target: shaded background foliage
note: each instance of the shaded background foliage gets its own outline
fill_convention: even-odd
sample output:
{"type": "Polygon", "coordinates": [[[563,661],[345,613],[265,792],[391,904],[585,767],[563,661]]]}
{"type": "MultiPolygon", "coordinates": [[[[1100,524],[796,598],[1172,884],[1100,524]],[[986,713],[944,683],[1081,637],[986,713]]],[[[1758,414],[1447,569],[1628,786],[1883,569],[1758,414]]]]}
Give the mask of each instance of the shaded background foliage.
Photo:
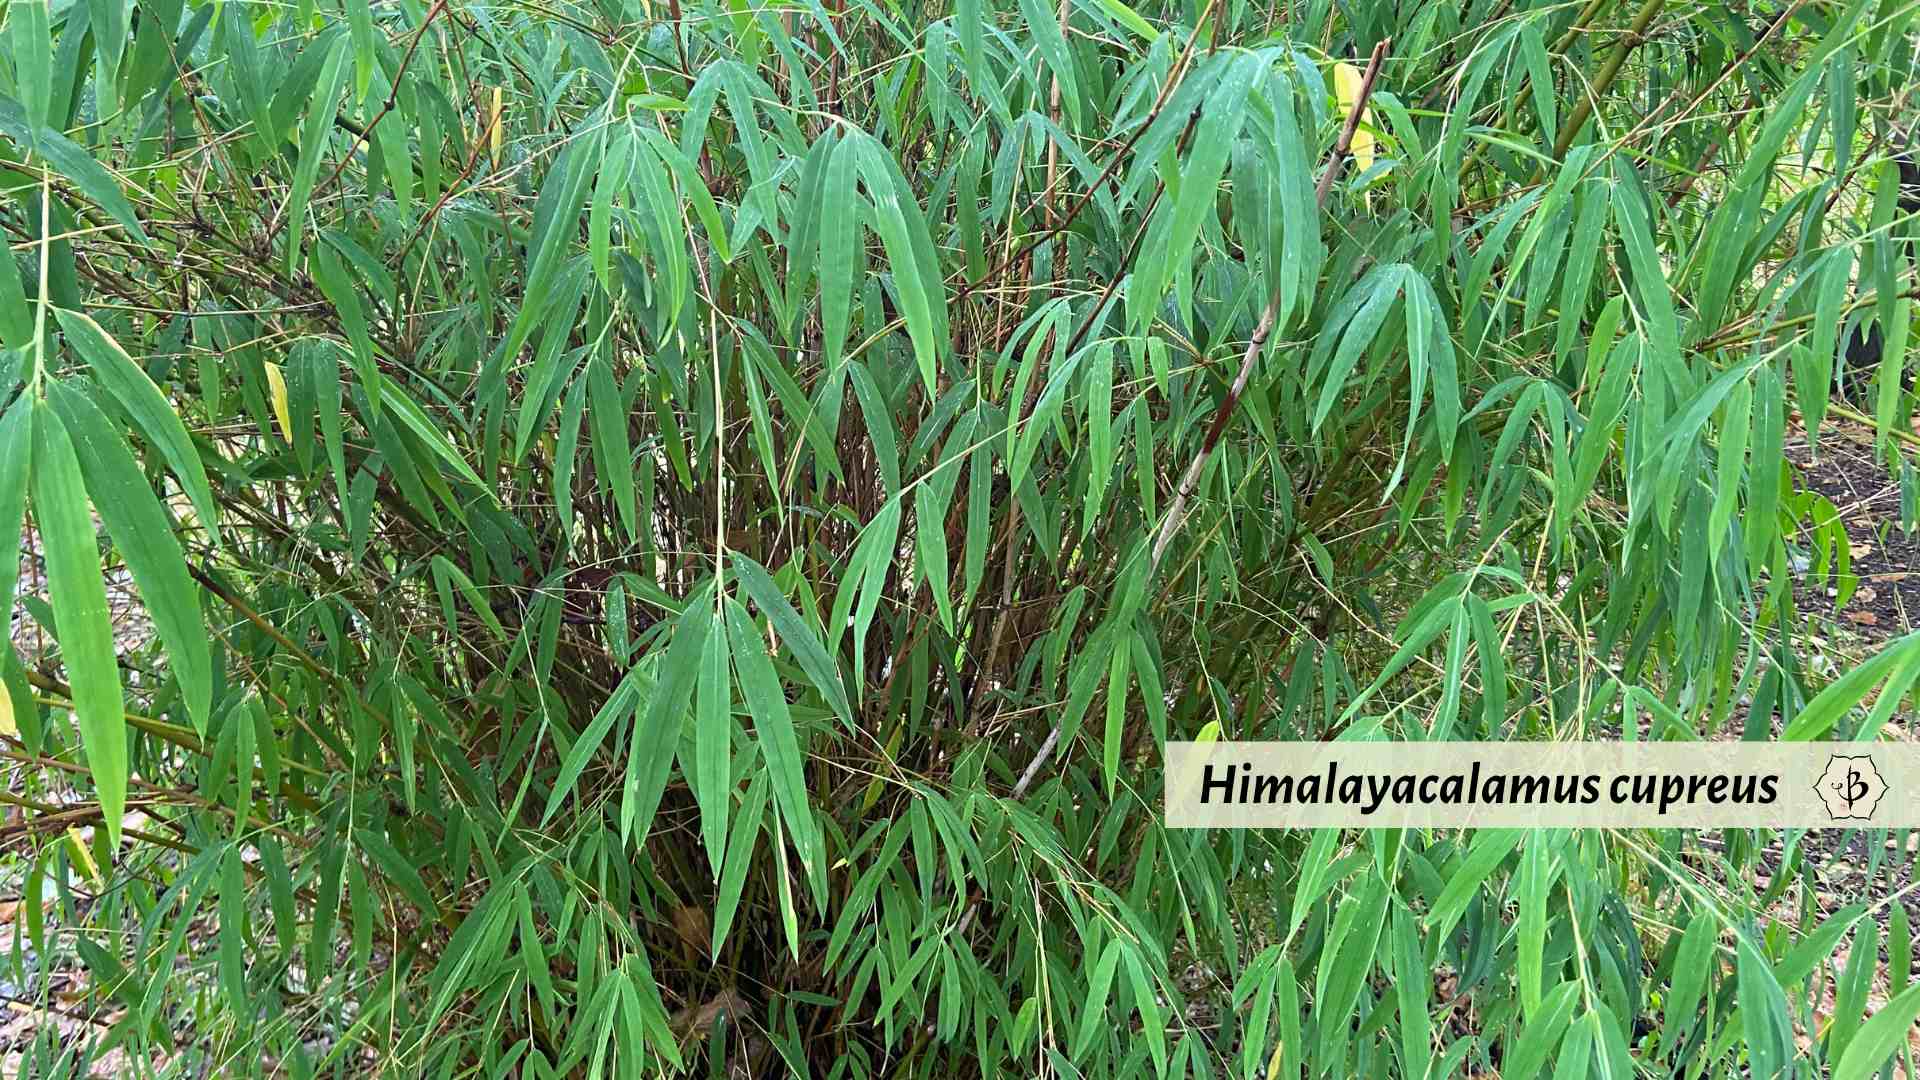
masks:
{"type": "Polygon", "coordinates": [[[1834,906],[1804,880],[1798,836],[1620,833],[1172,834],[1158,823],[1158,745],[1167,738],[1879,737],[1920,670],[1920,645],[1906,638],[1832,686],[1802,665],[1795,577],[1854,588],[1840,515],[1783,461],[1789,425],[1870,424],[1885,463],[1908,483],[1912,204],[1901,196],[1915,46],[1912,3],[1247,3],[655,4],[12,2],[6,6],[0,278],[0,528],[43,554],[47,591],[20,600],[58,652],[7,658],[5,752],[28,925],[8,960],[18,978],[73,951],[113,1021],[85,1046],[39,1038],[32,1064],[50,1072],[115,1046],[191,1071],[547,1076],[680,1069],[757,1075],[1691,1073],[1872,1075],[1905,1041],[1919,1008],[1907,909],[1895,899],[1834,906]],[[101,568],[137,587],[152,633],[114,639],[101,568]],[[1750,871],[1773,838],[1784,854],[1760,887],[1750,871]]]}

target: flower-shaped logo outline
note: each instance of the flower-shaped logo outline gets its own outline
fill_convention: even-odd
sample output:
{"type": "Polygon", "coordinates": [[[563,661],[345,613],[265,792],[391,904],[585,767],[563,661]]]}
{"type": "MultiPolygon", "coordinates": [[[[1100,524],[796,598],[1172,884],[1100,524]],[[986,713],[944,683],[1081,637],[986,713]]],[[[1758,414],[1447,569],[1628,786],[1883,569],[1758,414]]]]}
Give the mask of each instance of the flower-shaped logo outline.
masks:
{"type": "Polygon", "coordinates": [[[1813,787],[1834,820],[1869,820],[1888,788],[1869,755],[1846,756],[1830,755],[1828,766],[1813,787]]]}

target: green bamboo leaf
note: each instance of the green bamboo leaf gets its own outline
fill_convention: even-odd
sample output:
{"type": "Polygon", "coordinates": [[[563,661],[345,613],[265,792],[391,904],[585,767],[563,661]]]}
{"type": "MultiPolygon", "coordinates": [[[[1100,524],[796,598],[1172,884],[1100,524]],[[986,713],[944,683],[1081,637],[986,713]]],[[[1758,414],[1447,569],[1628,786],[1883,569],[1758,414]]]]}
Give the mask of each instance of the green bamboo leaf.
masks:
{"type": "Polygon", "coordinates": [[[573,324],[578,321],[581,306],[586,298],[589,282],[587,274],[576,264],[552,310],[560,317],[546,325],[532,365],[525,377],[525,390],[517,415],[511,460],[517,464],[524,460],[536,434],[551,415],[556,402],[578,371],[582,350],[569,348],[573,324]]]}
{"type": "MultiPolygon", "coordinates": [[[[942,623],[951,633],[954,623],[953,605],[949,586],[950,572],[946,535],[948,504],[942,497],[941,484],[923,483],[915,488],[915,533],[919,570],[933,596],[942,623]]],[[[943,493],[950,495],[953,488],[948,485],[943,493]]]]}
{"type": "MultiPolygon", "coordinates": [[[[724,264],[734,261],[729,241],[721,222],[717,206],[696,164],[657,131],[641,128],[640,132],[674,181],[673,187],[679,192],[677,197],[668,192],[665,184],[666,176],[657,169],[648,170],[644,175],[659,181],[661,192],[669,198],[672,220],[685,222],[680,207],[690,202],[700,221],[707,240],[720,262],[724,264]]],[[[681,232],[687,231],[682,224],[681,232]]]]}
{"type": "Polygon", "coordinates": [[[838,667],[821,643],[819,637],[787,600],[766,570],[743,553],[734,552],[732,563],[737,579],[754,603],[767,618],[776,636],[793,654],[803,670],[837,715],[850,727],[854,724],[853,714],[838,667]]]}
{"type": "Polygon", "coordinates": [[[1816,297],[1815,318],[1810,339],[1804,349],[1794,353],[1794,387],[1809,438],[1815,445],[1829,406],[1839,339],[1837,332],[1841,307],[1853,269],[1853,255],[1850,249],[1840,249],[1827,253],[1815,280],[1816,297]]]}
{"type": "Polygon", "coordinates": [[[1507,1043],[1512,1049],[1511,1059],[1503,1063],[1502,1074],[1518,1080],[1531,1080],[1561,1041],[1572,1020],[1572,1009],[1580,987],[1576,982],[1566,982],[1555,987],[1543,1000],[1540,1010],[1528,1019],[1525,1026],[1507,1043]]]}
{"type": "Polygon", "coordinates": [[[1170,179],[1169,193],[1173,195],[1166,218],[1166,232],[1151,252],[1144,254],[1140,274],[1129,290],[1129,300],[1134,304],[1136,322],[1147,303],[1158,301],[1179,265],[1192,262],[1203,216],[1214,212],[1219,184],[1246,117],[1250,90],[1268,62],[1256,53],[1233,55],[1203,104],[1188,160],[1182,163],[1175,187],[1170,179]]]}
{"type": "Polygon", "coordinates": [[[1448,879],[1445,888],[1435,900],[1426,917],[1429,933],[1443,940],[1449,935],[1477,889],[1519,843],[1524,834],[1520,829],[1491,829],[1478,832],[1474,837],[1459,867],[1448,879]]]}
{"type": "MultiPolygon", "coordinates": [[[[1118,0],[1099,0],[1103,9],[1133,33],[1151,42],[1158,40],[1160,33],[1133,8],[1118,0]]],[[[1162,1057],[1156,1054],[1156,1059],[1162,1057]]]]}
{"type": "Polygon", "coordinates": [[[1392,964],[1397,995],[1403,1069],[1406,1077],[1422,1080],[1430,1074],[1432,1059],[1432,1019],[1429,1010],[1429,996],[1432,984],[1432,968],[1426,961],[1417,931],[1415,916],[1403,906],[1395,904],[1392,914],[1393,951],[1392,964]]]}
{"type": "Polygon", "coordinates": [[[1471,616],[1468,604],[1457,605],[1448,635],[1448,646],[1443,673],[1442,699],[1433,721],[1431,736],[1434,740],[1441,741],[1451,738],[1458,714],[1461,693],[1466,672],[1466,651],[1472,639],[1471,616]]]}
{"type": "Polygon", "coordinates": [[[631,446],[628,436],[629,411],[615,383],[610,364],[604,354],[597,354],[588,361],[587,370],[589,404],[588,413],[593,426],[595,459],[598,464],[601,483],[610,490],[629,538],[637,538],[640,532],[631,446]]]}
{"type": "MultiPolygon", "coordinates": [[[[1018,437],[1007,465],[1009,483],[1017,488],[1029,478],[1029,470],[1043,439],[1062,415],[1070,387],[1087,352],[1083,350],[1053,361],[1045,387],[1036,399],[1027,420],[1018,431],[1018,437]]],[[[1067,310],[1064,306],[1055,309],[1058,317],[1052,323],[1053,332],[1057,334],[1065,330],[1067,310]]],[[[1030,349],[1029,360],[1033,360],[1037,351],[1030,349]]],[[[1043,335],[1036,331],[1035,339],[1039,340],[1043,335]]]]}
{"type": "Polygon", "coordinates": [[[1555,867],[1547,846],[1548,834],[1535,832],[1526,839],[1517,876],[1516,887],[1519,908],[1517,924],[1518,942],[1516,963],[1523,1014],[1530,1020],[1538,1016],[1543,999],[1543,953],[1547,931],[1546,900],[1555,867]]]}
{"type": "Polygon", "coordinates": [[[710,587],[697,588],[674,623],[671,642],[658,660],[651,696],[643,700],[643,709],[636,714],[636,731],[629,743],[629,753],[622,798],[620,825],[621,837],[648,835],[692,708],[696,679],[701,671],[707,635],[725,630],[716,628],[710,587]]]}
{"type": "Polygon", "coordinates": [[[710,951],[712,956],[719,956],[740,905],[758,834],[763,827],[769,787],[768,772],[757,772],[749,783],[739,812],[735,814],[726,848],[726,862],[719,872],[710,951]]]}
{"type": "Polygon", "coordinates": [[[19,264],[10,251],[0,252],[0,347],[25,352],[32,347],[34,339],[34,318],[29,306],[19,264]]]}
{"type": "Polygon", "coordinates": [[[789,228],[786,245],[786,287],[779,297],[783,315],[781,329],[784,338],[791,344],[797,320],[803,313],[804,300],[824,269],[819,260],[819,246],[822,240],[823,188],[827,166],[838,140],[837,131],[830,129],[812,143],[804,159],[792,209],[789,216],[789,228]]]}
{"type": "Polygon", "coordinates": [[[365,101],[377,64],[375,53],[375,33],[369,0],[344,0],[345,7],[355,62],[355,76],[353,100],[356,104],[365,101]]]}
{"type": "Polygon", "coordinates": [[[661,156],[662,148],[642,139],[632,157],[631,196],[637,208],[643,200],[650,209],[658,247],[654,246],[644,229],[635,229],[633,238],[636,249],[643,246],[650,250],[657,263],[664,264],[667,297],[664,303],[669,330],[676,327],[689,295],[691,278],[687,246],[678,239],[685,230],[682,217],[684,203],[674,193],[672,173],[661,156]]]}
{"type": "Polygon", "coordinates": [[[437,457],[450,466],[459,478],[484,491],[491,491],[449,439],[411,398],[389,386],[381,396],[396,420],[417,438],[437,457]]]}
{"type": "Polygon", "coordinates": [[[1634,1064],[1627,1043],[1627,1036],[1616,1017],[1604,1001],[1596,1000],[1587,1016],[1587,1036],[1591,1039],[1593,1068],[1591,1075],[1599,1080],[1630,1080],[1635,1074],[1634,1064]]]}
{"type": "Polygon", "coordinates": [[[1126,706],[1131,669],[1132,650],[1124,644],[1111,649],[1107,682],[1107,705],[1103,743],[1103,771],[1106,778],[1107,797],[1112,798],[1119,778],[1120,755],[1125,738],[1126,706]]]}
{"type": "Polygon", "coordinates": [[[1336,334],[1324,331],[1312,361],[1321,389],[1310,421],[1315,431],[1324,423],[1341,396],[1364,350],[1371,345],[1397,297],[1401,282],[1399,273],[1377,268],[1357,284],[1342,303],[1342,310],[1329,318],[1340,323],[1337,351],[1331,350],[1336,334]],[[1323,366],[1331,351],[1331,363],[1323,366]]]}
{"type": "Polygon", "coordinates": [[[1661,357],[1676,362],[1680,356],[1679,331],[1670,286],[1656,248],[1643,197],[1634,184],[1622,183],[1614,187],[1613,206],[1632,270],[1635,293],[1639,296],[1647,326],[1649,343],[1661,357]]]}
{"type": "Polygon", "coordinates": [[[14,63],[14,83],[18,87],[26,120],[37,130],[51,126],[51,104],[53,43],[50,26],[49,5],[45,0],[17,0],[7,9],[7,41],[14,63]]]}
{"type": "Polygon", "coordinates": [[[1673,970],[1671,985],[1672,991],[1665,1003],[1665,1024],[1662,1037],[1662,1051],[1671,1052],[1694,1024],[1695,1014],[1715,965],[1713,951],[1720,928],[1711,912],[1703,910],[1696,914],[1683,933],[1673,970]]]}
{"type": "Polygon", "coordinates": [[[608,733],[616,723],[634,715],[635,708],[643,701],[641,688],[646,678],[639,667],[628,671],[614,691],[596,712],[594,717],[568,752],[557,775],[541,818],[542,825],[550,821],[569,795],[574,793],[574,784],[603,744],[608,733]]]}
{"type": "Polygon", "coordinates": [[[1826,1036],[1827,1059],[1837,1062],[1844,1059],[1845,1052],[1861,1025],[1868,995],[1879,960],[1879,937],[1877,924],[1871,919],[1860,922],[1847,956],[1846,965],[1837,983],[1833,1019],[1826,1036]]]}
{"type": "Polygon", "coordinates": [[[784,692],[767,652],[765,642],[738,601],[726,601],[726,616],[731,652],[745,702],[755,722],[755,734],[773,780],[773,793],[783,821],[791,834],[802,866],[810,878],[824,883],[821,838],[813,816],[805,772],[806,752],[797,732],[784,692]]]}
{"type": "Polygon", "coordinates": [[[1783,381],[1768,363],[1757,368],[1753,382],[1753,431],[1750,443],[1750,458],[1754,465],[1748,484],[1747,511],[1743,517],[1749,563],[1763,566],[1780,538],[1779,512],[1782,485],[1781,466],[1785,435],[1787,404],[1783,381]]]}
{"type": "Polygon", "coordinates": [[[821,285],[821,313],[825,361],[829,369],[837,369],[844,352],[848,333],[854,282],[864,273],[865,257],[861,244],[863,225],[855,185],[862,150],[854,139],[835,141],[827,159],[825,179],[821,188],[819,269],[821,285]]]}
{"type": "Polygon", "coordinates": [[[1717,475],[1714,500],[1707,532],[1708,543],[1717,563],[1727,531],[1732,522],[1745,472],[1747,443],[1751,428],[1752,394],[1750,384],[1743,379],[1728,391],[1719,429],[1717,475]]]}
{"type": "Polygon", "coordinates": [[[1841,717],[1861,703],[1874,688],[1886,682],[1882,695],[1891,694],[1896,698],[1920,675],[1920,633],[1907,635],[1883,647],[1880,652],[1837,678],[1803,707],[1786,726],[1780,737],[1782,742],[1820,740],[1834,729],[1841,717]]]}
{"type": "Polygon", "coordinates": [[[219,901],[220,976],[222,988],[236,1013],[245,1013],[250,1009],[246,986],[246,971],[244,934],[247,924],[244,866],[238,845],[229,845],[222,856],[219,901]]]}
{"type": "Polygon", "coordinates": [[[119,671],[96,534],[88,510],[87,495],[75,449],[58,414],[43,401],[34,406],[31,498],[43,545],[48,589],[58,625],[58,636],[71,687],[75,715],[111,849],[118,846],[129,775],[128,743],[119,671]]]}
{"type": "Polygon", "coordinates": [[[852,360],[846,367],[846,373],[856,392],[869,441],[873,443],[874,455],[880,468],[885,494],[891,499],[897,499],[902,491],[900,471],[899,436],[892,408],[885,394],[866,365],[852,360]]]}
{"type": "Polygon", "coordinates": [[[444,556],[436,555],[431,561],[432,573],[436,581],[443,589],[449,584],[457,586],[466,599],[470,607],[497,640],[507,643],[511,639],[492,607],[469,576],[455,564],[444,556]]]}
{"type": "Polygon", "coordinates": [[[370,828],[355,831],[354,839],[357,846],[371,856],[382,875],[392,882],[425,913],[434,913],[437,908],[433,897],[417,867],[388,842],[385,837],[370,828]]]}
{"type": "Polygon", "coordinates": [[[193,504],[195,512],[209,536],[217,536],[218,512],[201,458],[177,412],[147,374],[117,342],[86,315],[76,311],[55,308],[55,315],[70,345],[89,363],[96,377],[133,420],[143,437],[160,452],[193,504]]]}
{"type": "Polygon", "coordinates": [[[835,648],[848,629],[852,631],[855,649],[855,671],[864,670],[866,638],[878,605],[888,572],[893,565],[901,515],[900,500],[896,497],[889,499],[861,529],[858,540],[848,561],[846,573],[836,594],[830,626],[834,628],[828,639],[835,648]]]}
{"type": "MultiPolygon", "coordinates": [[[[1612,208],[1612,199],[1596,184],[1581,184],[1574,197],[1576,208],[1568,254],[1568,263],[1563,276],[1555,344],[1555,356],[1562,359],[1570,355],[1589,303],[1589,294],[1595,263],[1609,245],[1603,236],[1612,208]]],[[[1575,169],[1574,155],[1585,155],[1587,148],[1578,148],[1570,154],[1565,169],[1575,169]]],[[[1624,302],[1624,298],[1616,295],[1608,303],[1624,302]]],[[[1611,344],[1611,334],[1601,339],[1604,344],[1611,344]]],[[[1580,168],[1586,168],[1583,156],[1580,168]]]]}
{"type": "MultiPolygon", "coordinates": [[[[274,83],[262,69],[260,52],[252,23],[246,18],[221,19],[219,46],[224,52],[230,71],[232,83],[254,128],[254,134],[267,144],[274,142],[272,135],[275,129],[271,113],[271,94],[274,83]]],[[[112,110],[103,110],[101,115],[110,115],[112,110]]]]}
{"type": "Polygon", "coordinates": [[[128,202],[116,177],[82,147],[51,128],[34,122],[20,102],[0,94],[0,132],[37,155],[72,183],[84,195],[103,209],[133,237],[143,243],[150,242],[133,208],[128,202]]]}
{"type": "Polygon", "coordinates": [[[1903,907],[1897,907],[1890,913],[1887,937],[1888,970],[1912,972],[1913,948],[1912,929],[1909,918],[1903,907]]]}
{"type": "Polygon", "coordinates": [[[470,968],[495,954],[487,946],[500,932],[511,927],[513,885],[503,882],[494,886],[466,916],[450,938],[428,982],[429,993],[428,1026],[432,1026],[451,1006],[454,999],[466,988],[465,979],[470,968]]]}
{"type": "Polygon", "coordinates": [[[1124,952],[1121,940],[1117,936],[1109,938],[1090,974],[1086,995],[1081,1001],[1085,1007],[1071,1044],[1071,1052],[1075,1058],[1083,1058],[1102,1028],[1109,1025],[1106,1007],[1113,980],[1124,952]]]}
{"type": "Polygon", "coordinates": [[[347,66],[351,44],[347,37],[335,37],[326,48],[324,64],[319,73],[317,86],[309,102],[300,129],[300,150],[287,200],[280,207],[279,216],[286,221],[287,235],[283,258],[284,265],[291,270],[301,263],[301,240],[311,208],[308,203],[318,179],[323,154],[334,127],[335,108],[346,86],[347,66]]]}
{"type": "Polygon", "coordinates": [[[1840,1060],[1834,1074],[1835,1080],[1865,1080],[1880,1070],[1888,1058],[1908,1043],[1916,1022],[1920,1017],[1920,985],[1914,985],[1891,1000],[1864,1023],[1840,1060]]]}
{"type": "Polygon", "coordinates": [[[579,219],[588,182],[603,165],[606,125],[596,123],[569,142],[544,180],[536,207],[525,264],[525,286],[521,305],[499,353],[503,362],[512,362],[539,322],[548,315],[548,305],[566,253],[579,232],[579,219]]]}
{"type": "Polygon", "coordinates": [[[341,410],[343,395],[338,350],[332,343],[323,339],[309,339],[295,346],[290,357],[290,379],[291,393],[303,411],[310,409],[318,423],[340,506],[345,506],[350,498],[341,410]]]}
{"type": "Polygon", "coordinates": [[[378,367],[367,313],[363,305],[361,291],[333,245],[322,242],[307,265],[316,283],[334,309],[351,345],[351,361],[362,389],[368,395],[371,415],[377,419],[384,403],[386,382],[378,367]]]}
{"type": "Polygon", "coordinates": [[[1886,333],[1876,377],[1875,421],[1877,438],[1884,445],[1890,441],[1888,436],[1900,418],[1896,415],[1902,407],[1905,380],[1907,344],[1912,317],[1912,300],[1903,296],[1893,306],[1894,313],[1886,333]]]}
{"type": "Polygon", "coordinates": [[[1088,385],[1084,404],[1087,411],[1088,452],[1091,470],[1085,495],[1082,534],[1088,535],[1104,509],[1106,491],[1114,470],[1113,423],[1114,356],[1111,345],[1104,344],[1094,347],[1087,363],[1088,385]]]}
{"type": "Polygon", "coordinates": [[[1287,936],[1289,940],[1304,922],[1311,905],[1317,903],[1325,889],[1334,884],[1326,878],[1333,865],[1332,853],[1340,838],[1340,829],[1324,828],[1315,830],[1300,864],[1299,876],[1288,924],[1287,936]]]}
{"type": "MultiPolygon", "coordinates": [[[[21,543],[28,483],[31,470],[32,426],[34,410],[29,397],[21,396],[0,417],[0,549],[11,552],[24,550],[21,543]]],[[[21,561],[17,558],[0,559],[0,609],[12,614],[21,561]]]]}
{"type": "Polygon", "coordinates": [[[1813,931],[1804,936],[1774,969],[1775,980],[1783,987],[1793,987],[1798,985],[1831,957],[1840,940],[1865,914],[1867,907],[1864,903],[1855,903],[1840,909],[1826,919],[1813,931]]]}
{"type": "Polygon", "coordinates": [[[1320,1022],[1321,1060],[1338,1060],[1343,1057],[1351,1029],[1348,1019],[1354,1016],[1368,978],[1379,959],[1377,951],[1391,892],[1383,880],[1375,875],[1362,876],[1359,894],[1348,896],[1339,907],[1319,964],[1315,1010],[1320,1022]]]}
{"type": "Polygon", "coordinates": [[[1750,1074],[1757,1079],[1783,1076],[1794,1055],[1792,1023],[1784,993],[1769,963],[1743,935],[1738,943],[1736,964],[1740,1009],[1743,1020],[1750,1074]]]}
{"type": "Polygon", "coordinates": [[[1465,598],[1472,618],[1473,634],[1480,662],[1483,731],[1495,731],[1508,714],[1508,673],[1504,656],[1504,640],[1496,627],[1491,606],[1478,595],[1470,594],[1465,598]]]}
{"type": "Polygon", "coordinates": [[[1077,130],[1081,125],[1081,98],[1075,66],[1062,22],[1038,0],[1019,0],[1021,12],[1025,18],[1025,23],[1054,78],[1059,81],[1061,88],[1060,101],[1065,107],[1070,126],[1077,130]]]}
{"type": "Polygon", "coordinates": [[[732,685],[726,628],[717,627],[706,635],[699,671],[693,716],[694,732],[694,790],[709,863],[717,878],[724,864],[726,834],[734,793],[731,753],[735,723],[732,714],[732,685]]]}
{"type": "Polygon", "coordinates": [[[858,149],[860,176],[872,202],[874,227],[883,241],[892,281],[913,345],[925,388],[930,393],[936,392],[938,358],[948,350],[944,290],[939,279],[925,221],[893,158],[878,141],[864,135],[848,137],[847,144],[858,149]]]}
{"type": "Polygon", "coordinates": [[[610,266],[612,209],[615,195],[629,188],[634,144],[629,132],[617,127],[609,132],[607,154],[598,173],[589,213],[588,244],[593,272],[603,288],[611,288],[610,266]]]}
{"type": "Polygon", "coordinates": [[[204,737],[211,708],[214,676],[207,632],[194,586],[175,535],[175,523],[147,483],[119,431],[80,389],[55,381],[47,386],[48,402],[59,415],[74,448],[90,500],[132,574],[155,629],[166,649],[172,675],[177,679],[196,731],[204,737]]]}

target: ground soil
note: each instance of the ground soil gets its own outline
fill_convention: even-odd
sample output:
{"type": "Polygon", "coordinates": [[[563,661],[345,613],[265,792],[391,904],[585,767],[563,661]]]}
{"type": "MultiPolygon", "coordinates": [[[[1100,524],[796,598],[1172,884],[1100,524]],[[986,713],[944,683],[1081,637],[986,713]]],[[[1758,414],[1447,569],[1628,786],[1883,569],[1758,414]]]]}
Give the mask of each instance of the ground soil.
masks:
{"type": "Polygon", "coordinates": [[[1872,429],[1856,424],[1829,421],[1822,426],[1817,446],[1798,425],[1785,451],[1797,474],[1796,485],[1826,496],[1838,510],[1851,538],[1851,569],[1859,584],[1843,608],[1838,607],[1833,582],[1809,583],[1795,591],[1801,614],[1828,617],[1859,644],[1873,646],[1909,632],[1920,618],[1920,532],[1908,532],[1901,520],[1901,486],[1884,458],[1875,455],[1872,429]]]}
{"type": "MultiPolygon", "coordinates": [[[[1840,665],[1858,661],[1920,625],[1920,532],[1909,532],[1902,520],[1901,485],[1884,452],[1876,453],[1871,427],[1832,419],[1822,425],[1816,444],[1796,417],[1784,455],[1796,471],[1795,486],[1824,495],[1839,512],[1850,539],[1851,570],[1859,582],[1842,606],[1837,581],[1809,580],[1796,583],[1795,604],[1804,620],[1810,619],[1840,665]]],[[[1827,912],[1864,899],[1875,904],[1877,919],[1885,930],[1890,903],[1903,905],[1915,930],[1920,932],[1920,879],[1914,866],[1920,858],[1920,831],[1809,830],[1798,839],[1804,865],[1813,868],[1818,906],[1827,912]]],[[[1755,880],[1762,885],[1780,870],[1785,840],[1778,836],[1760,858],[1755,880]]],[[[1894,717],[1895,737],[1920,738],[1914,716],[1894,717]]]]}

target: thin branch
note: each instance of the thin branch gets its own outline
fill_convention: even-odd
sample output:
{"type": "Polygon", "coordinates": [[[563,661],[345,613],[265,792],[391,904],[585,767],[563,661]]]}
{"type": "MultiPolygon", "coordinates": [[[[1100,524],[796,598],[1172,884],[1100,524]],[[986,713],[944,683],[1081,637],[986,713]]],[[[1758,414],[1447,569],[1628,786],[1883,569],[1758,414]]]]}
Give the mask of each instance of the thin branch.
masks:
{"type": "MultiPolygon", "coordinates": [[[[433,22],[447,7],[447,0],[435,0],[417,29],[390,82],[389,94],[381,110],[364,127],[354,132],[354,126],[336,114],[335,121],[354,133],[358,142],[365,142],[370,146],[373,129],[396,107],[400,84],[406,73],[423,38],[433,22]]],[[[353,156],[350,148],[348,153],[342,157],[325,181],[314,188],[312,197],[317,197],[339,179],[353,156]]],[[[282,225],[290,208],[283,206],[268,227],[265,235],[269,241],[282,225]]]]}
{"type": "MultiPolygon", "coordinates": [[[[1201,449],[1188,467],[1152,551],[1152,570],[1157,570],[1168,544],[1181,526],[1192,489],[1233,414],[1251,376],[1255,364],[1277,318],[1280,296],[1271,296],[1245,352],[1238,376],[1218,409],[1201,449]]],[[[1375,45],[1355,100],[1316,190],[1317,207],[1322,208],[1338,175],[1383,64],[1391,39],[1384,39],[1375,45]]],[[[1021,798],[1060,742],[1062,727],[1056,723],[1016,783],[1011,796],[1021,798]]],[[[959,926],[962,933],[970,923],[975,909],[970,905],[959,926]]]]}
{"type": "MultiPolygon", "coordinates": [[[[1168,77],[1142,121],[1114,155],[1104,170],[1057,222],[1050,221],[1048,226],[1040,235],[1005,258],[977,282],[965,282],[957,289],[954,297],[956,301],[983,287],[1057,235],[1068,229],[1130,155],[1132,149],[1147,130],[1153,126],[1176,88],[1182,82],[1202,30],[1220,1],[1209,0],[1168,77]]],[[[1051,199],[1047,211],[1051,215],[1051,199]]]]}
{"type": "Polygon", "coordinates": [[[1639,44],[1646,29],[1664,6],[1665,0],[1646,0],[1633,21],[1608,57],[1595,79],[1591,92],[1580,99],[1565,121],[1555,143],[1551,156],[1557,160],[1564,157],[1572,142],[1591,115],[1596,101],[1608,90],[1620,71],[1628,54],[1639,44]]]}
{"type": "MultiPolygon", "coordinates": [[[[1251,376],[1262,348],[1273,330],[1281,298],[1276,293],[1268,302],[1244,354],[1239,371],[1228,393],[1218,408],[1201,448],[1182,477],[1173,502],[1152,549],[1151,566],[1156,571],[1172,539],[1184,521],[1186,505],[1211,454],[1229,422],[1251,376]]],[[[1333,149],[1332,158],[1316,187],[1316,206],[1322,209],[1343,165],[1345,156],[1364,112],[1386,54],[1391,39],[1383,39],[1375,47],[1343,129],[1333,149]]]]}

